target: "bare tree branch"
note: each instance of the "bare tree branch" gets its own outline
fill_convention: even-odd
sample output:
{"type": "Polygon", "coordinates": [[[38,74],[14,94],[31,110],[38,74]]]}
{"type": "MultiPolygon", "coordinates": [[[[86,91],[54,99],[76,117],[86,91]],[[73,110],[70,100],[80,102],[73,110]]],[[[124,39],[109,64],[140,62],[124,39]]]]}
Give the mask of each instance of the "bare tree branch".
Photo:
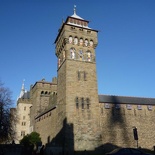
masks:
{"type": "Polygon", "coordinates": [[[8,88],[4,87],[4,85],[0,80],[0,143],[3,143],[7,141],[12,138],[14,131],[14,130],[12,126],[12,122],[15,121],[15,117],[12,115],[11,117],[10,109],[13,104],[13,102],[11,98],[11,92],[8,88]]]}

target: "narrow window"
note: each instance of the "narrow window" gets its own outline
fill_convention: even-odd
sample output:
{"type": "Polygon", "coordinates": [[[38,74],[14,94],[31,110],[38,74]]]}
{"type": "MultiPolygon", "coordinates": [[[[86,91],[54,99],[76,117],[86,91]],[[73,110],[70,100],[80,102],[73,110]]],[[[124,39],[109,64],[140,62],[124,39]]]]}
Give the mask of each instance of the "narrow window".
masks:
{"type": "Polygon", "coordinates": [[[86,100],[87,105],[87,109],[89,109],[90,105],[90,101],[88,97],[86,100]]]}
{"type": "Polygon", "coordinates": [[[26,109],[26,107],[24,107],[24,112],[26,109]]]}
{"type": "Polygon", "coordinates": [[[84,109],[84,98],[81,98],[81,101],[82,109],[84,109]]]}
{"type": "Polygon", "coordinates": [[[88,41],[89,40],[85,39],[85,44],[84,42],[85,46],[88,46],[88,41]]]}
{"type": "Polygon", "coordinates": [[[80,43],[81,47],[83,44],[83,40],[84,39],[80,38],[80,43]]]}
{"type": "Polygon", "coordinates": [[[103,115],[103,108],[101,108],[101,112],[103,115]]]}
{"type": "Polygon", "coordinates": [[[78,38],[76,36],[74,39],[74,44],[77,45],[78,43],[78,38]]]}
{"type": "Polygon", "coordinates": [[[79,59],[82,60],[83,60],[83,52],[81,48],[79,51],[79,59]]]}
{"type": "Polygon", "coordinates": [[[78,80],[80,80],[80,71],[78,71],[78,80]]]}
{"type": "Polygon", "coordinates": [[[70,51],[71,59],[75,59],[75,48],[71,48],[70,51]]]}
{"type": "Polygon", "coordinates": [[[86,72],[84,70],[84,81],[86,81],[86,72]]]}
{"type": "Polygon", "coordinates": [[[93,47],[93,42],[94,41],[90,40],[90,46],[93,47]]]}
{"type": "Polygon", "coordinates": [[[69,43],[71,44],[73,40],[72,36],[69,36],[69,43]]]}
{"type": "Polygon", "coordinates": [[[89,50],[87,53],[87,61],[91,61],[92,57],[91,59],[91,52],[89,50]]]}
{"type": "Polygon", "coordinates": [[[76,108],[78,109],[79,108],[79,104],[78,97],[76,97],[76,108]]]}

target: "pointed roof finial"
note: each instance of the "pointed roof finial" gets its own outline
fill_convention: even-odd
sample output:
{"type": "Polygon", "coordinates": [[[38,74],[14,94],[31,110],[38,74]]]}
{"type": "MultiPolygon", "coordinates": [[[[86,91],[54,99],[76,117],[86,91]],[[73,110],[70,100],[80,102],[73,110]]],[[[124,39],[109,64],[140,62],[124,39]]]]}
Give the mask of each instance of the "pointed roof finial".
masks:
{"type": "Polygon", "coordinates": [[[19,98],[20,98],[24,95],[25,89],[24,85],[25,79],[23,79],[22,87],[21,90],[19,98]]]}
{"type": "Polygon", "coordinates": [[[76,16],[76,5],[74,5],[74,13],[76,16]]]}
{"type": "Polygon", "coordinates": [[[24,85],[25,79],[23,79],[22,88],[22,90],[25,90],[24,85]]]}

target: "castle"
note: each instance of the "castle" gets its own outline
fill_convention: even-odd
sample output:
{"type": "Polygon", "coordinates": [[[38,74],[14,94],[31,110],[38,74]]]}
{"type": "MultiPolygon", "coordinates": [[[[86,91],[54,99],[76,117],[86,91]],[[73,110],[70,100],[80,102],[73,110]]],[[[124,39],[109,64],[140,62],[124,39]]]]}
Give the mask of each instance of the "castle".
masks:
{"type": "Polygon", "coordinates": [[[57,66],[57,77],[54,77],[50,83],[43,79],[30,86],[30,91],[25,92],[23,84],[20,96],[17,102],[17,111],[19,119],[19,123],[16,125],[17,131],[17,142],[25,135],[34,131],[38,132],[40,134],[43,144],[49,146],[58,146],[70,152],[77,151],[75,152],[86,151],[93,151],[99,149],[106,150],[108,145],[114,148],[117,146],[120,147],[140,147],[149,149],[153,149],[155,142],[155,122],[154,124],[155,116],[155,98],[129,97],[125,96],[103,95],[98,95],[98,90],[96,72],[96,54],[95,49],[98,43],[98,36],[97,38],[98,31],[93,29],[88,26],[89,22],[76,14],[76,11],[74,7],[74,15],[67,17],[66,21],[62,24],[55,40],[55,52],[58,61],[57,66]],[[134,139],[133,130],[135,127],[138,131],[138,139],[134,139]]]}

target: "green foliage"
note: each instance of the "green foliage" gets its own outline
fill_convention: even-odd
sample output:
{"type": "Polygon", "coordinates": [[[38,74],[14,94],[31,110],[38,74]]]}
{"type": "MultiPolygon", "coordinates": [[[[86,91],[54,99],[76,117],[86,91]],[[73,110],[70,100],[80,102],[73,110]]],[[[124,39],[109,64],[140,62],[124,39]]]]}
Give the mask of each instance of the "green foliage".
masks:
{"type": "Polygon", "coordinates": [[[32,132],[32,133],[27,135],[22,138],[24,139],[21,139],[20,144],[24,145],[25,146],[35,146],[37,143],[41,142],[40,134],[36,132],[32,132]]]}

